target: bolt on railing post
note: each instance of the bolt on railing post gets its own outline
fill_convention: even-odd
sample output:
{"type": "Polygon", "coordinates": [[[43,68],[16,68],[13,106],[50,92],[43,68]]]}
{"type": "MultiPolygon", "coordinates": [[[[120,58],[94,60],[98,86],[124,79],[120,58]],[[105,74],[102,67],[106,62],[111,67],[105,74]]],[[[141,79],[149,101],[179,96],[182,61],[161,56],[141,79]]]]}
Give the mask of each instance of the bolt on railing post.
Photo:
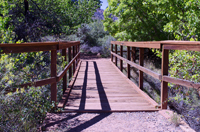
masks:
{"type": "MultiPolygon", "coordinates": [[[[57,57],[57,50],[51,50],[51,77],[55,77],[56,79],[57,75],[56,63],[57,57]]],[[[57,86],[56,82],[55,82],[51,84],[51,102],[54,102],[55,108],[58,106],[56,106],[57,98],[57,86]]]]}
{"type": "MultiPolygon", "coordinates": [[[[71,60],[71,47],[69,47],[68,50],[68,62],[72,61],[71,60]]],[[[69,70],[69,81],[72,76],[72,67],[70,67],[69,70]]]]}
{"type": "MultiPolygon", "coordinates": [[[[64,94],[67,87],[67,71],[66,73],[63,77],[63,94],[64,94]]],[[[67,61],[66,49],[62,49],[62,56],[64,56],[64,61],[67,61]]]]}
{"type": "MultiPolygon", "coordinates": [[[[144,48],[140,48],[139,51],[139,65],[142,66],[144,65],[144,48]]],[[[142,91],[143,89],[143,71],[139,70],[139,87],[142,91]]]]}
{"type": "MultiPolygon", "coordinates": [[[[123,60],[120,59],[120,69],[123,73],[123,60]]],[[[120,45],[120,56],[123,57],[123,47],[124,46],[120,45]]]]}
{"type": "MultiPolygon", "coordinates": [[[[111,44],[111,52],[113,52],[113,44],[111,44]]],[[[111,53],[111,60],[113,63],[113,55],[111,53]]]]}
{"type": "MultiPolygon", "coordinates": [[[[162,78],[161,86],[161,109],[167,109],[168,97],[168,82],[163,81],[163,80],[162,78]]],[[[169,61],[169,50],[164,49],[164,45],[163,47],[162,52],[162,64],[161,73],[163,78],[164,75],[168,76],[168,69],[169,65],[168,67],[169,61]]]]}
{"type": "MultiPolygon", "coordinates": [[[[127,76],[130,80],[130,64],[127,63],[127,76]]],[[[131,47],[127,46],[127,59],[130,60],[130,48],[131,47]]]]}
{"type": "MultiPolygon", "coordinates": [[[[117,43],[115,46],[115,53],[116,55],[118,51],[117,50],[117,43]]],[[[117,67],[117,57],[115,57],[115,64],[117,67]]]]}

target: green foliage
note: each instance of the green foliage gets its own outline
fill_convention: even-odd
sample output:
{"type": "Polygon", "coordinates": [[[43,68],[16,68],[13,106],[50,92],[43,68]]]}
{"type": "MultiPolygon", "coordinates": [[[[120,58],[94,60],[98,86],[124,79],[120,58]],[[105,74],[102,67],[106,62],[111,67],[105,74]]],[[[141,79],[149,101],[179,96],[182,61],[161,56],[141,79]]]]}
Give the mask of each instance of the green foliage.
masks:
{"type": "Polygon", "coordinates": [[[141,0],[122,0],[118,1],[114,0],[109,0],[108,2],[109,6],[104,13],[105,18],[104,23],[105,29],[108,31],[119,40],[138,41],[164,40],[168,39],[187,40],[198,40],[200,36],[199,35],[200,28],[198,26],[200,22],[198,17],[200,12],[199,10],[200,4],[199,2],[192,0],[169,0],[171,1],[163,0],[147,0],[149,1],[141,0]],[[118,20],[111,19],[115,16],[118,20]]]}
{"type": "MultiPolygon", "coordinates": [[[[103,21],[97,20],[93,22],[88,24],[82,24],[80,28],[79,28],[77,33],[77,37],[79,37],[81,41],[82,47],[87,47],[86,49],[92,47],[94,47],[91,49],[95,51],[89,51],[92,52],[96,52],[101,53],[102,57],[109,57],[110,55],[110,41],[115,40],[113,37],[111,37],[107,31],[104,31],[104,26],[102,22],[103,21]],[[100,51],[98,50],[99,48],[100,50],[100,51]]],[[[81,49],[84,50],[83,48],[81,49]]]]}
{"type": "MultiPolygon", "coordinates": [[[[0,91],[0,115],[4,115],[0,117],[0,131],[15,131],[13,130],[22,131],[36,131],[38,125],[44,118],[47,112],[53,107],[50,100],[50,86],[46,85],[42,87],[32,87],[25,89],[18,86],[25,83],[32,82],[50,77],[50,54],[48,51],[42,52],[36,52],[13,54],[5,54],[1,55],[0,68],[0,86],[1,84],[0,91]],[[17,92],[11,93],[6,94],[8,90],[12,90],[9,88],[18,88],[17,92]]],[[[61,71],[67,63],[62,59],[64,59],[58,51],[57,64],[57,72],[61,71]]],[[[57,95],[58,99],[62,96],[62,84],[61,80],[58,84],[57,95]]]]}
{"type": "Polygon", "coordinates": [[[47,35],[53,35],[60,36],[61,33],[70,34],[76,30],[82,23],[86,23],[91,22],[91,18],[96,10],[100,5],[99,1],[87,0],[79,0],[75,1],[69,0],[55,0],[57,1],[47,0],[43,1],[43,0],[36,1],[28,0],[28,6],[26,7],[25,1],[13,0],[6,1],[2,0],[0,2],[1,11],[0,9],[0,23],[1,21],[0,28],[0,40],[7,43],[10,41],[5,39],[6,36],[10,35],[15,41],[22,40],[26,42],[29,41],[41,41],[40,37],[47,35]]]}
{"type": "Polygon", "coordinates": [[[41,123],[45,117],[46,113],[53,107],[50,103],[50,94],[49,90],[45,87],[40,87],[34,88],[36,87],[31,87],[26,90],[22,89],[17,92],[10,94],[4,95],[1,91],[0,94],[0,122],[0,131],[36,131],[39,123],[41,123]]]}

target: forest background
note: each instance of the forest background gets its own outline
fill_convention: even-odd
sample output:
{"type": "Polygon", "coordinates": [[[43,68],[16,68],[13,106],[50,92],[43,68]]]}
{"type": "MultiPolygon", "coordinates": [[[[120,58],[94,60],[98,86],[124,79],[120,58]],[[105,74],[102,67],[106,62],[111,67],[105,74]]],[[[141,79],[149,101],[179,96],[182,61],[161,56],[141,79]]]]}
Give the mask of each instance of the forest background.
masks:
{"type": "MultiPolygon", "coordinates": [[[[100,53],[102,57],[110,57],[110,40],[129,41],[148,41],[171,40],[181,40],[198,41],[200,38],[200,2],[196,0],[123,0],[118,1],[114,0],[108,0],[108,7],[104,11],[99,9],[101,5],[101,0],[58,0],[54,1],[48,0],[6,0],[0,0],[0,43],[44,42],[45,41],[72,41],[81,40],[81,51],[89,53],[100,53]]],[[[53,106],[50,102],[50,86],[36,87],[30,87],[26,90],[22,88],[18,91],[14,93],[5,94],[6,88],[15,87],[21,84],[40,79],[50,76],[50,56],[49,52],[30,52],[32,53],[10,54],[1,54],[0,59],[0,110],[0,131],[16,130],[23,131],[33,131],[37,130],[38,126],[43,120],[46,114],[53,106]]],[[[200,104],[198,91],[180,86],[170,84],[170,98],[169,102],[174,109],[179,113],[183,114],[185,119],[190,126],[196,130],[200,130],[200,104]]],[[[192,51],[170,51],[170,76],[190,80],[196,82],[200,82],[200,53],[192,51]]],[[[60,52],[58,52],[58,71],[62,70],[65,63],[62,58],[60,52]]],[[[150,50],[152,56],[156,56],[158,62],[161,54],[159,50],[150,50]]],[[[58,85],[58,97],[61,97],[61,82],[58,85]]]]}

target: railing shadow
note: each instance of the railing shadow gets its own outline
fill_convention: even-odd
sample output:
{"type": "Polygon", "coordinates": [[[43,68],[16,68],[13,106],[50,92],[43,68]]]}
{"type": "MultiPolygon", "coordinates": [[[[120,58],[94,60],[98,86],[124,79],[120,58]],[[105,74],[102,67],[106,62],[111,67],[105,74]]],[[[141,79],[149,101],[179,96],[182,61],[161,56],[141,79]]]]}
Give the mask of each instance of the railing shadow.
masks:
{"type": "Polygon", "coordinates": [[[95,68],[96,82],[99,96],[102,110],[111,110],[108,99],[107,98],[103,85],[101,79],[97,65],[95,61],[93,61],[94,67],[95,68]]]}
{"type": "Polygon", "coordinates": [[[82,90],[82,94],[80,103],[79,110],[84,110],[85,109],[86,97],[86,92],[87,82],[87,78],[88,74],[87,76],[88,72],[88,61],[86,61],[86,67],[84,77],[83,87],[82,90]]]}

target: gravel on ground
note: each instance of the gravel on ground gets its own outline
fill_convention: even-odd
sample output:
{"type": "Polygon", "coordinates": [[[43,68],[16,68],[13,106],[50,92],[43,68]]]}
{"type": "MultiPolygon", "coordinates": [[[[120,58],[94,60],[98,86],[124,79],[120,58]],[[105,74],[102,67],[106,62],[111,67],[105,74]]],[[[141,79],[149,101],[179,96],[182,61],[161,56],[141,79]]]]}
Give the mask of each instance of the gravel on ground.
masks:
{"type": "Polygon", "coordinates": [[[57,131],[58,132],[81,132],[79,131],[86,132],[183,132],[181,128],[179,126],[177,127],[171,122],[157,112],[128,112],[124,113],[72,113],[48,113],[44,122],[43,129],[43,130],[53,132],[57,131]]]}

